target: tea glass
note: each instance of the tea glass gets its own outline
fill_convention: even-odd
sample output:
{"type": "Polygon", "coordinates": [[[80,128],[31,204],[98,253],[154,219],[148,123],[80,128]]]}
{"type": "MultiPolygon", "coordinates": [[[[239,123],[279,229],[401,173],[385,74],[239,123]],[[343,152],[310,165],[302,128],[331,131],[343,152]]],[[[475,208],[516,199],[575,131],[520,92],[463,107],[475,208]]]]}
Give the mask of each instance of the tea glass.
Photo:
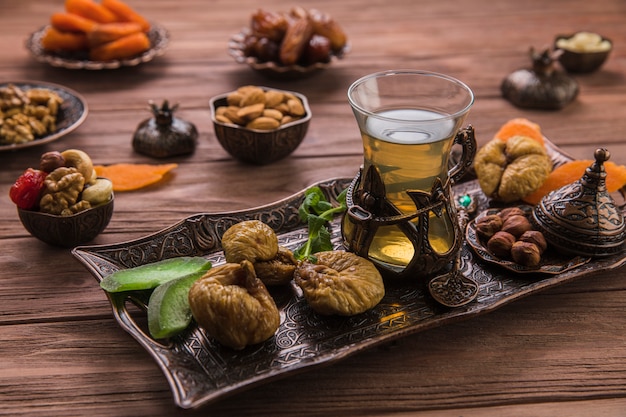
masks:
{"type": "Polygon", "coordinates": [[[432,72],[412,70],[393,70],[370,74],[354,82],[348,90],[348,98],[360,131],[363,143],[364,161],[359,173],[352,182],[347,193],[348,209],[342,221],[342,235],[347,249],[371,260],[383,271],[403,277],[408,276],[416,278],[430,276],[446,268],[455,258],[462,245],[462,232],[459,225],[451,185],[463,176],[472,163],[476,150],[473,127],[461,128],[474,101],[474,93],[465,83],[448,76],[432,72]],[[455,144],[462,147],[461,157],[454,167],[449,167],[451,151],[455,144]]]}

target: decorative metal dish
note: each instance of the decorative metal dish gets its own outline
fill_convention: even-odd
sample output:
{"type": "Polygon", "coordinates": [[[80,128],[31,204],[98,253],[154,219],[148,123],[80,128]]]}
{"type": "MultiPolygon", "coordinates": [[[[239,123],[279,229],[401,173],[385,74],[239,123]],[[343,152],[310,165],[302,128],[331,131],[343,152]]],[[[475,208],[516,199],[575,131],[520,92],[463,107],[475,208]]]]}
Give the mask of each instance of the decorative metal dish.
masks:
{"type": "MultiPolygon", "coordinates": [[[[569,256],[561,254],[554,250],[549,249],[543,254],[541,263],[535,267],[524,266],[507,259],[501,259],[490,252],[483,241],[479,237],[476,228],[476,218],[468,223],[466,230],[466,241],[478,257],[484,261],[494,264],[513,272],[523,274],[559,274],[582,265],[590,261],[592,257],[576,256],[569,256]]],[[[489,209],[479,214],[478,218],[484,215],[497,214],[501,209],[489,209]]],[[[531,206],[519,206],[524,210],[527,215],[530,215],[531,206]]]]}
{"type": "MultiPolygon", "coordinates": [[[[466,244],[461,251],[460,267],[464,274],[471,275],[479,285],[479,294],[473,302],[455,309],[441,307],[430,298],[425,282],[387,282],[385,296],[379,305],[367,312],[353,317],[325,317],[315,314],[309,307],[296,287],[290,286],[272,292],[281,313],[281,325],[273,338],[259,345],[236,351],[220,346],[194,323],[183,333],[167,341],[153,341],[145,327],[145,314],[149,293],[126,293],[108,294],[116,321],[152,356],[167,378],[177,405],[182,408],[193,408],[205,405],[222,397],[304,369],[336,361],[356,352],[409,334],[489,312],[517,299],[595,272],[618,268],[626,264],[626,256],[622,254],[591,261],[556,275],[534,274],[512,274],[503,268],[490,268],[489,264],[475,261],[473,252],[466,244]],[[128,309],[129,304],[140,308],[128,309]]],[[[243,220],[258,219],[270,225],[278,234],[280,244],[290,248],[297,248],[307,239],[308,229],[299,219],[298,209],[304,198],[304,191],[276,203],[248,210],[226,213],[193,215],[159,232],[136,240],[110,245],[76,247],[71,252],[99,281],[114,271],[178,256],[204,256],[217,266],[225,261],[220,245],[221,235],[232,225],[243,220]]],[[[475,180],[454,186],[455,195],[467,194],[476,200],[479,210],[487,210],[489,202],[475,180]]],[[[326,180],[318,184],[331,201],[348,185],[352,178],[326,180]]],[[[340,218],[332,223],[332,239],[336,249],[341,247],[340,218]]],[[[560,153],[556,158],[567,159],[560,153]]]]}
{"type": "Polygon", "coordinates": [[[335,59],[341,59],[349,52],[350,48],[349,43],[344,47],[340,53],[332,53],[328,62],[318,62],[308,66],[294,65],[285,66],[272,61],[262,62],[254,57],[247,56],[245,53],[245,40],[250,32],[250,28],[243,28],[241,32],[233,35],[230,39],[228,45],[229,54],[239,63],[248,65],[252,69],[269,78],[284,80],[294,80],[308,77],[321,71],[329,67],[335,59]]]}
{"type": "Polygon", "coordinates": [[[152,23],[149,32],[147,33],[151,46],[148,50],[134,57],[120,60],[105,61],[93,61],[89,59],[86,53],[70,53],[61,55],[44,50],[41,45],[41,40],[48,26],[44,26],[30,35],[26,42],[26,47],[31,53],[37,61],[48,64],[54,67],[59,67],[69,69],[79,69],[94,70],[113,69],[134,66],[151,61],[156,57],[163,54],[169,42],[169,33],[164,27],[158,24],[152,23]]]}
{"type": "Polygon", "coordinates": [[[16,81],[12,82],[0,83],[0,88],[13,85],[23,90],[38,88],[48,89],[58,94],[64,100],[58,111],[56,123],[56,130],[52,133],[43,137],[28,142],[16,144],[4,144],[0,143],[0,152],[5,151],[12,151],[25,148],[42,145],[57,140],[73,131],[83,123],[88,114],[88,108],[85,99],[78,93],[66,87],[60,85],[35,81],[16,81]]]}

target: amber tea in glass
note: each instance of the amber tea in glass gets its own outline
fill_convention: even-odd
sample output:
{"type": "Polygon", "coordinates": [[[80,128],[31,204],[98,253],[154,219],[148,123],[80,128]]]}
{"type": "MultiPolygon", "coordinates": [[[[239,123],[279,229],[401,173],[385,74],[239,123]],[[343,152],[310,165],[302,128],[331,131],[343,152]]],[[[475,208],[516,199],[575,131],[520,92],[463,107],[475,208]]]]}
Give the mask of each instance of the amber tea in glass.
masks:
{"type": "Polygon", "coordinates": [[[462,175],[474,155],[475,143],[472,130],[471,139],[461,127],[474,100],[472,91],[463,83],[445,75],[420,71],[386,71],[361,78],[350,87],[348,95],[362,137],[364,158],[358,184],[353,184],[350,197],[353,206],[345,217],[342,227],[345,242],[349,249],[367,257],[379,265],[392,270],[403,270],[410,265],[413,271],[426,274],[441,268],[460,247],[458,226],[454,204],[450,204],[451,194],[451,182],[462,175]],[[456,143],[463,145],[463,163],[450,170],[449,161],[452,147],[456,143]]]}

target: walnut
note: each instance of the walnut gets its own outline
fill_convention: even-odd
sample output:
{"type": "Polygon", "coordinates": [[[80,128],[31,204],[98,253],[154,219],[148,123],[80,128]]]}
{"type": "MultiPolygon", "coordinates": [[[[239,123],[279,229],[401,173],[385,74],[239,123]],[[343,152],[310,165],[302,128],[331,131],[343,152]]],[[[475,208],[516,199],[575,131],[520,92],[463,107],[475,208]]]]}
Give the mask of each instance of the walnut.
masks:
{"type": "Polygon", "coordinates": [[[18,144],[32,141],[36,138],[41,137],[56,130],[56,118],[63,100],[56,92],[46,89],[32,89],[24,91],[15,85],[0,88],[0,143],[18,144]]]}
{"type": "Polygon", "coordinates": [[[316,263],[306,260],[297,268],[294,277],[296,284],[302,289],[305,298],[313,310],[321,314],[350,316],[364,312],[378,304],[385,294],[384,284],[381,275],[374,265],[368,260],[349,252],[341,251],[326,251],[315,254],[317,259],[316,263]]]}
{"type": "Polygon", "coordinates": [[[238,223],[229,228],[222,236],[222,245],[227,263],[238,263],[244,260],[252,262],[263,261],[268,261],[274,258],[278,252],[278,240],[274,230],[259,220],[250,220],[238,223]]]}
{"type": "Polygon", "coordinates": [[[275,303],[264,285],[256,276],[251,262],[245,261],[239,263],[227,263],[211,269],[201,278],[195,282],[189,292],[188,298],[192,314],[198,324],[206,330],[208,334],[222,344],[239,350],[249,345],[260,343],[272,337],[280,325],[280,316],[275,303]]]}
{"type": "Polygon", "coordinates": [[[44,182],[44,189],[42,197],[40,201],[40,211],[57,215],[65,214],[63,215],[71,214],[72,210],[72,206],[76,204],[84,186],[85,180],[83,176],[75,168],[61,167],[56,169],[47,176],[44,182]]]}

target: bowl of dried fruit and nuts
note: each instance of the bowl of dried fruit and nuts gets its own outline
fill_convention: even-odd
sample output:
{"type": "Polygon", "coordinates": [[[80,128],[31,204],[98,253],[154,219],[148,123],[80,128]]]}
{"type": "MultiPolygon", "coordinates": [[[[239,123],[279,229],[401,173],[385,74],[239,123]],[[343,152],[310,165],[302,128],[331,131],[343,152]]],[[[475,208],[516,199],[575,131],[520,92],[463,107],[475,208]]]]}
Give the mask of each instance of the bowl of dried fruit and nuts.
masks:
{"type": "Polygon", "coordinates": [[[333,60],[343,58],[350,50],[347,36],[343,29],[332,16],[316,9],[307,9],[300,7],[294,7],[288,12],[276,12],[259,9],[251,15],[249,26],[242,29],[242,31],[232,36],[229,42],[229,53],[238,63],[246,64],[259,73],[269,78],[287,80],[307,77],[329,67],[333,60]]]}
{"type": "Polygon", "coordinates": [[[27,168],[11,187],[9,193],[11,199],[16,205],[20,220],[27,231],[33,236],[50,245],[65,247],[72,247],[91,241],[106,228],[113,214],[114,195],[112,181],[96,175],[91,158],[83,151],[76,149],[69,149],[61,152],[53,151],[44,153],[41,157],[37,168],[27,168]]]}
{"type": "Polygon", "coordinates": [[[210,101],[211,115],[217,139],[224,149],[233,157],[243,162],[260,165],[268,164],[285,158],[298,148],[305,136],[312,116],[306,97],[300,93],[257,86],[243,86],[234,91],[213,97],[210,101]]]}

